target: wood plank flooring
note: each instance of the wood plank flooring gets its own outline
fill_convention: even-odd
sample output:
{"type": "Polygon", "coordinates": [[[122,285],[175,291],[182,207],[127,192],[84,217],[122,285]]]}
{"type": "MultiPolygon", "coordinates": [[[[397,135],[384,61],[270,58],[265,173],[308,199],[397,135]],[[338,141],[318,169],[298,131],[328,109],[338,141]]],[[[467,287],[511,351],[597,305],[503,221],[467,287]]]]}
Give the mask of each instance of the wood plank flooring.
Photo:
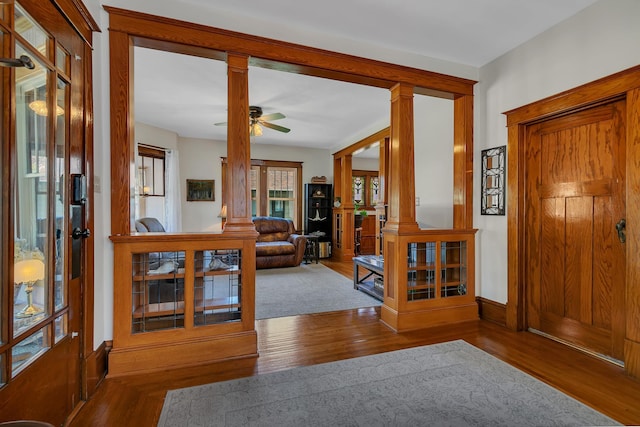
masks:
{"type": "MultiPolygon", "coordinates": [[[[640,425],[640,382],[627,376],[621,368],[540,336],[526,332],[513,332],[493,323],[481,320],[399,334],[394,333],[379,322],[379,307],[256,321],[260,357],[256,358],[217,363],[202,367],[183,368],[154,375],[140,375],[106,379],[99,387],[95,395],[81,409],[69,426],[153,426],[157,424],[167,390],[271,372],[458,339],[462,339],[553,386],[622,423],[640,425]]],[[[352,273],[352,263],[323,261],[324,264],[349,277],[352,273]]]]}

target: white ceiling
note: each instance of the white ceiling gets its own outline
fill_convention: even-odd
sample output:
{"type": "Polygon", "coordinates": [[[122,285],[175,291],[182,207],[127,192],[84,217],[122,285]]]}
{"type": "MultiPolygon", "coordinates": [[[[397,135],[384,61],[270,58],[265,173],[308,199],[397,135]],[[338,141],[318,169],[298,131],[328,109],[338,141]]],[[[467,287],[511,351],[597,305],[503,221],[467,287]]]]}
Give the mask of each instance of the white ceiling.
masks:
{"type": "MultiPolygon", "coordinates": [[[[297,0],[247,0],[231,2],[227,0],[175,0],[176,7],[195,7],[235,18],[226,20],[226,29],[239,30],[243,22],[260,22],[259,28],[277,28],[279,33],[290,32],[292,39],[280,38],[295,43],[295,35],[305,31],[320,37],[342,38],[350,43],[364,43],[386,49],[476,67],[484,65],[591,4],[597,0],[407,0],[325,0],[321,2],[309,2],[297,0]],[[233,22],[239,23],[234,29],[233,22]]],[[[292,129],[286,134],[265,128],[263,136],[253,138],[254,143],[335,149],[354,142],[388,125],[389,119],[389,94],[387,90],[251,67],[249,73],[250,86],[249,103],[263,108],[264,115],[279,111],[287,117],[273,123],[292,129]]],[[[137,121],[173,131],[183,137],[226,140],[226,127],[213,124],[226,121],[226,66],[224,62],[135,48],[135,115],[137,121]]]]}

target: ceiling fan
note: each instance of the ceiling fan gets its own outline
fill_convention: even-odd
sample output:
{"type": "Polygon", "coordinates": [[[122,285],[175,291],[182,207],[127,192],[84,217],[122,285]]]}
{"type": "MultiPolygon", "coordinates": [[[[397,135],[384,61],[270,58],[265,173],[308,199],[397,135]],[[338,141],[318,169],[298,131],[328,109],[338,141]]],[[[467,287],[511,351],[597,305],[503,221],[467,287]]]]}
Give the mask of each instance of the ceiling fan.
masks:
{"type": "MultiPolygon", "coordinates": [[[[285,133],[291,132],[289,128],[288,128],[271,123],[269,121],[282,119],[287,117],[281,113],[273,113],[265,115],[262,114],[262,108],[257,106],[249,106],[249,116],[250,136],[260,136],[264,133],[262,127],[268,128],[285,133]]],[[[223,125],[227,125],[227,122],[214,123],[218,126],[223,125]]]]}

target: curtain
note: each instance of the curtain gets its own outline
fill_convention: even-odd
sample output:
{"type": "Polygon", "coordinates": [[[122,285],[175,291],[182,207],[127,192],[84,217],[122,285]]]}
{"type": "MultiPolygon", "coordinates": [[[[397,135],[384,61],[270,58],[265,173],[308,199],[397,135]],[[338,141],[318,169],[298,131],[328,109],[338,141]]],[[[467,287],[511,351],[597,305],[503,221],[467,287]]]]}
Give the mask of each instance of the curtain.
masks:
{"type": "Polygon", "coordinates": [[[173,149],[166,151],[165,164],[165,180],[166,184],[165,199],[165,228],[167,232],[181,232],[181,199],[180,186],[179,157],[178,150],[173,149]]]}

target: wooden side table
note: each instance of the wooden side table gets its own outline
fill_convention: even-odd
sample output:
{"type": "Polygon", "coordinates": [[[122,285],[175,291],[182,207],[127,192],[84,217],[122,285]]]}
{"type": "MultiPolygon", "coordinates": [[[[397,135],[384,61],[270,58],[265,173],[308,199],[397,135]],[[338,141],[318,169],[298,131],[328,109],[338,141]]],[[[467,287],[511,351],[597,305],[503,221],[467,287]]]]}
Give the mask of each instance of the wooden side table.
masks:
{"type": "Polygon", "coordinates": [[[320,263],[319,262],[319,237],[315,235],[303,235],[307,239],[306,244],[304,258],[304,263],[309,264],[315,259],[316,264],[320,263]]]}

